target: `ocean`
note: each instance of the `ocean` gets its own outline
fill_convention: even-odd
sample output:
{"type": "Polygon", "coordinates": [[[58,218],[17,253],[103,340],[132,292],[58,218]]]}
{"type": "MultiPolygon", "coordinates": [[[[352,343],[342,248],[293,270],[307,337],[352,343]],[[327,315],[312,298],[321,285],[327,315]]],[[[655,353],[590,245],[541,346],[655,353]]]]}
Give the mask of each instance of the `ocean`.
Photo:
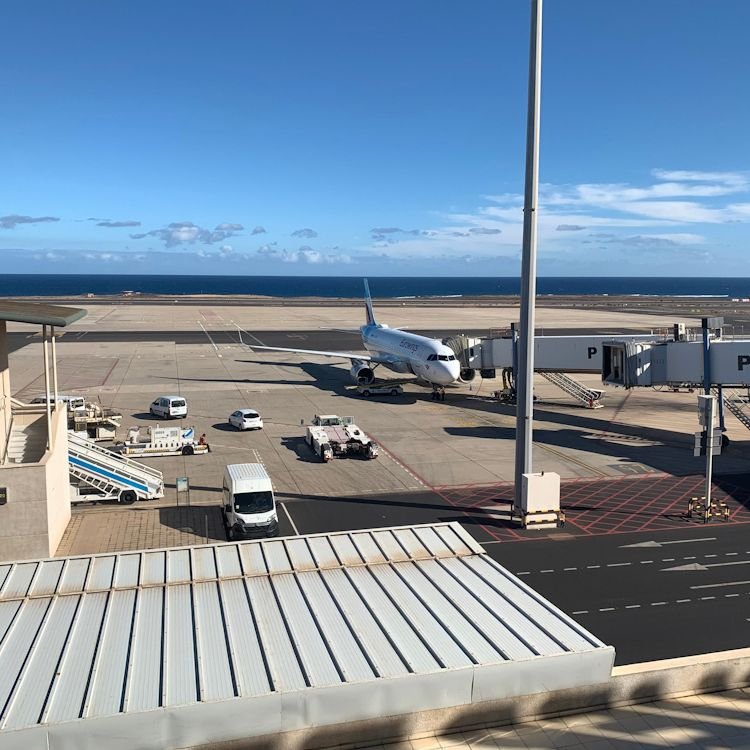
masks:
{"type": "MultiPolygon", "coordinates": [[[[118,295],[125,291],[174,296],[197,294],[232,295],[258,295],[283,298],[304,296],[357,298],[363,295],[362,277],[195,276],[127,275],[22,275],[0,274],[0,297],[29,296],[118,295]]],[[[553,295],[715,297],[750,298],[750,278],[588,277],[540,277],[537,281],[538,296],[553,295]]],[[[402,298],[519,295],[521,279],[514,277],[372,277],[369,284],[374,298],[402,298]]]]}

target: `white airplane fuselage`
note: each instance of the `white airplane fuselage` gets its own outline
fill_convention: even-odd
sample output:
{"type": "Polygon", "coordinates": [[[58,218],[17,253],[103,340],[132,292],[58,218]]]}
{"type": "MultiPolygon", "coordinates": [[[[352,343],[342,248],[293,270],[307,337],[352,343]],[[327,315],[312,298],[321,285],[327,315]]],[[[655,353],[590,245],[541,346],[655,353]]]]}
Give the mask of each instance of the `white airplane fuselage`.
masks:
{"type": "Polygon", "coordinates": [[[371,355],[378,358],[381,365],[395,372],[403,374],[411,373],[422,379],[437,385],[448,385],[458,380],[461,366],[452,349],[438,340],[377,324],[368,324],[360,327],[363,345],[371,355]]]}

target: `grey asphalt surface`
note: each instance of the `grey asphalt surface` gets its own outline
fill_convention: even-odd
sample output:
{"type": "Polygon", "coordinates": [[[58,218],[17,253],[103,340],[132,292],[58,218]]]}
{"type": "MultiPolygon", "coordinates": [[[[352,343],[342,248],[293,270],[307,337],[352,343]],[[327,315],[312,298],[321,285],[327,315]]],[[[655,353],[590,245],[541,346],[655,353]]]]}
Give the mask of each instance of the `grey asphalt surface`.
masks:
{"type": "MultiPolygon", "coordinates": [[[[267,346],[273,346],[341,351],[362,350],[361,337],[357,331],[348,332],[316,329],[304,331],[247,331],[248,336],[243,336],[244,343],[252,343],[252,336],[257,336],[267,346]]],[[[178,345],[189,345],[204,344],[209,340],[205,330],[181,331],[154,330],[140,331],[118,331],[74,330],[62,332],[59,340],[65,342],[85,341],[89,343],[103,343],[114,342],[121,343],[172,342],[178,345]]],[[[538,329],[538,335],[578,335],[604,333],[615,335],[644,333],[640,329],[608,327],[600,331],[596,329],[552,328],[538,329]]],[[[10,353],[41,340],[37,334],[24,332],[9,332],[8,339],[10,353]]],[[[490,331],[483,329],[457,331],[443,330],[409,330],[429,337],[441,338],[457,333],[462,333],[471,337],[487,336],[490,331]]],[[[240,340],[237,329],[212,329],[208,332],[215,344],[238,344],[240,340]]]]}
{"type": "Polygon", "coordinates": [[[397,495],[327,498],[303,498],[281,495],[277,498],[287,511],[280,513],[281,534],[294,534],[288,516],[292,518],[299,533],[320,533],[357,528],[382,527],[458,520],[480,542],[491,556],[606,642],[616,647],[616,664],[635,663],[750,646],[750,528],[749,524],[698,525],[667,531],[571,538],[564,530],[527,532],[525,541],[497,542],[481,527],[482,518],[471,511],[449,504],[437,494],[427,491],[397,495]]]}

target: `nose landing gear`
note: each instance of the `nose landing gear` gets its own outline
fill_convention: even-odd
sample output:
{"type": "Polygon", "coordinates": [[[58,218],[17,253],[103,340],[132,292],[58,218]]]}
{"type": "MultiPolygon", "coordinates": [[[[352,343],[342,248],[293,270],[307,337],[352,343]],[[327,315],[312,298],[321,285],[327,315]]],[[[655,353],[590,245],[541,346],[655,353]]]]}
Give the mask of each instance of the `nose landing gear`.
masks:
{"type": "Polygon", "coordinates": [[[433,387],[432,394],[432,400],[445,401],[445,387],[441,385],[433,384],[432,389],[433,387]]]}

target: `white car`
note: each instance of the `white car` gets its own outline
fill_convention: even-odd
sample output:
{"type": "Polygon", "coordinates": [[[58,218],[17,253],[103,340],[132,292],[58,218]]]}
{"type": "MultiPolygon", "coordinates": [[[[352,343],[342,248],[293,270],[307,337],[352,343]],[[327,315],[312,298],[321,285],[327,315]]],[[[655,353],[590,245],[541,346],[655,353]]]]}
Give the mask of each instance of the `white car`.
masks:
{"type": "Polygon", "coordinates": [[[251,409],[239,409],[231,414],[228,419],[229,424],[235,427],[239,430],[258,429],[263,429],[263,421],[260,415],[255,411],[251,409]]]}

